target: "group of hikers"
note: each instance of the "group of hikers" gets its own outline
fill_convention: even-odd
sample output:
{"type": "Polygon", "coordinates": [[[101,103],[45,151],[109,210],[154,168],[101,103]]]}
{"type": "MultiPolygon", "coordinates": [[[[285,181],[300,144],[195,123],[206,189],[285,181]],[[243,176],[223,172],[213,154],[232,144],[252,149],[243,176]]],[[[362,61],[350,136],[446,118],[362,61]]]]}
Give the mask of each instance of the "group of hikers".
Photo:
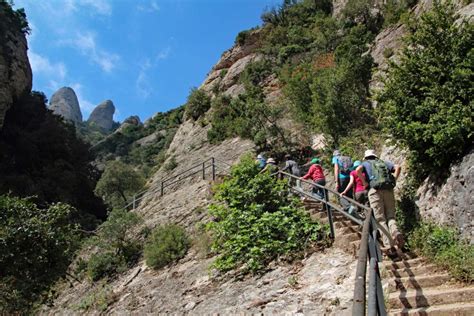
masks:
{"type": "MultiPolygon", "coordinates": [[[[339,193],[339,202],[345,211],[357,218],[363,218],[365,214],[359,214],[360,210],[349,202],[345,197],[351,198],[364,205],[369,205],[373,210],[375,219],[384,230],[391,235],[391,239],[382,233],[383,248],[388,255],[396,254],[397,248],[402,249],[404,245],[404,238],[398,229],[395,217],[395,204],[394,187],[401,170],[400,166],[388,161],[381,160],[373,149],[365,150],[364,159],[353,161],[351,157],[344,155],[338,150],[333,151],[332,163],[336,191],[339,193]]],[[[262,173],[267,172],[274,174],[279,170],[290,174],[296,177],[296,188],[301,191],[301,180],[312,181],[312,195],[321,200],[327,195],[327,191],[324,187],[326,183],[326,179],[320,158],[313,158],[307,163],[300,167],[290,154],[285,155],[285,166],[280,170],[274,158],[265,159],[264,154],[258,154],[256,161],[262,173]],[[306,174],[302,175],[301,168],[310,166],[306,174]]]]}

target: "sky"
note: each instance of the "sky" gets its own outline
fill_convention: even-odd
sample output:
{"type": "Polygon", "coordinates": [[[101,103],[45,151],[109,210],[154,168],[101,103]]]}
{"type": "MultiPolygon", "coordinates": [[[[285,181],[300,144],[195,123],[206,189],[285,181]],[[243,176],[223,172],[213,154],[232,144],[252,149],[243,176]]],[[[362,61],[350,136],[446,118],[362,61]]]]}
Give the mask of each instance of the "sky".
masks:
{"type": "Polygon", "coordinates": [[[200,86],[208,73],[224,51],[230,48],[239,32],[261,24],[260,16],[265,10],[281,3],[281,0],[14,0],[15,8],[25,8],[32,34],[28,36],[29,49],[28,54],[33,73],[33,89],[45,93],[49,100],[56,90],[64,86],[69,86],[76,92],[84,119],[88,118],[91,111],[104,100],[111,99],[116,107],[114,120],[121,121],[132,115],[138,115],[143,121],[157,113],[169,110],[184,104],[191,88],[200,86]]]}

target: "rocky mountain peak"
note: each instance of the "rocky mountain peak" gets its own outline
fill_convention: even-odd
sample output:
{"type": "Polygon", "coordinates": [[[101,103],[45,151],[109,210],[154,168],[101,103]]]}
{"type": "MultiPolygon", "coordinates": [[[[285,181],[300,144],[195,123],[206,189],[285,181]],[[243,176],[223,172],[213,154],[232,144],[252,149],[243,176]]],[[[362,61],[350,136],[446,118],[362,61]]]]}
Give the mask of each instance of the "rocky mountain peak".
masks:
{"type": "Polygon", "coordinates": [[[93,123],[101,128],[105,130],[110,130],[113,125],[113,117],[115,110],[115,106],[111,100],[105,100],[96,107],[92,112],[88,120],[88,123],[93,123]]]}
{"type": "Polygon", "coordinates": [[[52,95],[50,102],[50,108],[53,112],[53,113],[62,117],[66,120],[72,121],[76,124],[82,122],[82,115],[79,104],[77,96],[73,89],[69,87],[62,87],[52,95]]]}

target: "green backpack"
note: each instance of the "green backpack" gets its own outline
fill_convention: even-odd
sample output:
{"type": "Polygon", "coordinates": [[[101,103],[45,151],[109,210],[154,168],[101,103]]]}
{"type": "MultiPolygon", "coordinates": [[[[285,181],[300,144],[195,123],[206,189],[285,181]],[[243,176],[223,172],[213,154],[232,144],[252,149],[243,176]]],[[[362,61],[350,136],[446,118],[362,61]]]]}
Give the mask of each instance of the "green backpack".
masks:
{"type": "Polygon", "coordinates": [[[388,168],[384,161],[379,159],[369,160],[372,170],[372,175],[369,181],[370,187],[376,189],[393,189],[396,184],[395,178],[388,168]]]}

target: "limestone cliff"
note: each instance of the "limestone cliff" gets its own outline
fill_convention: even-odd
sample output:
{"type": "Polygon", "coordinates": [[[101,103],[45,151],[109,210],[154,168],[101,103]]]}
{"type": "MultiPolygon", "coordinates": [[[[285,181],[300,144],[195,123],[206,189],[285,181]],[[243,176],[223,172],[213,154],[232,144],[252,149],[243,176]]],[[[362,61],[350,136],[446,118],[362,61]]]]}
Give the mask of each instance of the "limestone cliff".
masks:
{"type": "Polygon", "coordinates": [[[105,131],[109,131],[112,127],[114,122],[113,121],[113,116],[115,112],[115,106],[111,100],[105,100],[94,109],[90,115],[88,122],[90,124],[94,124],[99,127],[105,130],[105,131]]]}
{"type": "Polygon", "coordinates": [[[32,73],[29,61],[27,55],[27,51],[28,47],[25,35],[19,22],[18,17],[7,3],[0,3],[0,129],[2,128],[5,114],[15,99],[19,98],[22,94],[30,92],[32,87],[32,73]]]}
{"type": "Polygon", "coordinates": [[[80,108],[78,99],[73,89],[69,87],[62,87],[52,95],[50,102],[50,108],[53,112],[53,113],[62,117],[66,120],[77,124],[82,122],[82,114],[80,108]]]}

